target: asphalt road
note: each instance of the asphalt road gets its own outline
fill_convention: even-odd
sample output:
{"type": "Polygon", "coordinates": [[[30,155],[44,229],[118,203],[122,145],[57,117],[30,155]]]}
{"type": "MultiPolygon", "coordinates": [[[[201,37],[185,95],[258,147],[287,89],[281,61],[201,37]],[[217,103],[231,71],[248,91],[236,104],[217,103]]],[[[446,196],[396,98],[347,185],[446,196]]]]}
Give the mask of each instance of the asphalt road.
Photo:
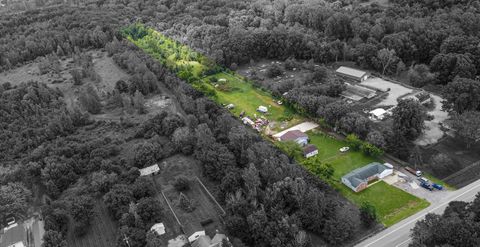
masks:
{"type": "Polygon", "coordinates": [[[389,228],[388,228],[356,245],[356,247],[404,247],[408,246],[411,240],[410,234],[410,230],[414,227],[416,222],[423,219],[429,213],[441,214],[451,201],[464,201],[468,202],[473,201],[477,193],[480,192],[480,180],[478,180],[463,188],[453,192],[440,203],[430,205],[429,207],[409,217],[389,228]]]}

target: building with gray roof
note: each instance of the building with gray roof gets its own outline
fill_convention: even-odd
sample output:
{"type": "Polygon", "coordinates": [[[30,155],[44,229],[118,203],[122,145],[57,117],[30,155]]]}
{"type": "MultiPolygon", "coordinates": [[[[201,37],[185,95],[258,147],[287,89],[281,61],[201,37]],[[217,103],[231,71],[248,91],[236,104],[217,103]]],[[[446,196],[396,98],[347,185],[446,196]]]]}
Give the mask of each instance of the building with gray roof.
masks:
{"type": "Polygon", "coordinates": [[[342,183],[356,192],[359,192],[367,188],[369,182],[377,179],[381,179],[393,173],[393,169],[382,164],[377,162],[374,162],[362,167],[354,170],[342,177],[342,183]]]}

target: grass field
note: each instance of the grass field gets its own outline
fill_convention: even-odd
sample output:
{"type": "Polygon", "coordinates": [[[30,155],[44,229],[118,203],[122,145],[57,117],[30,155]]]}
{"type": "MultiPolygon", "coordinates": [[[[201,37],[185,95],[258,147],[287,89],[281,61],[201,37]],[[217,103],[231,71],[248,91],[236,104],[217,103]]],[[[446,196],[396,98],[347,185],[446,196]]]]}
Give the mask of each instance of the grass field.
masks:
{"type": "Polygon", "coordinates": [[[86,246],[95,247],[112,247],[117,246],[117,235],[116,231],[117,227],[115,222],[111,219],[105,206],[102,200],[98,200],[95,204],[95,214],[92,219],[91,226],[88,231],[86,235],[82,237],[76,237],[73,232],[73,224],[70,228],[67,238],[68,246],[73,247],[82,247],[86,246]]]}
{"type": "Polygon", "coordinates": [[[362,203],[367,201],[375,207],[380,222],[388,227],[404,219],[429,206],[430,204],[425,200],[414,196],[402,190],[388,184],[382,181],[380,181],[360,192],[356,193],[344,185],[339,182],[334,184],[334,187],[338,189],[343,195],[358,205],[361,205],[362,203]]]}
{"type": "MultiPolygon", "coordinates": [[[[204,78],[205,83],[209,85],[208,80],[213,77],[217,79],[226,79],[227,81],[224,86],[229,89],[226,92],[219,89],[216,90],[216,99],[219,104],[233,104],[236,106],[231,111],[233,114],[238,116],[243,111],[245,111],[246,115],[253,117],[254,114],[261,115],[255,110],[261,105],[268,107],[269,112],[265,116],[272,120],[281,121],[295,117],[293,111],[282,105],[277,104],[270,93],[256,88],[250,83],[238,75],[223,72],[204,78]]],[[[213,84],[208,86],[214,89],[213,84]]]]}
{"type": "MultiPolygon", "coordinates": [[[[191,83],[197,88],[208,95],[220,105],[234,104],[236,106],[230,111],[237,116],[243,111],[249,116],[253,117],[257,113],[256,109],[261,105],[268,107],[270,113],[265,116],[272,121],[283,121],[287,120],[288,126],[306,120],[283,105],[278,105],[271,94],[255,87],[252,83],[235,73],[224,69],[220,69],[207,58],[184,45],[172,40],[152,29],[139,26],[139,30],[135,30],[135,26],[127,28],[127,38],[147,53],[158,59],[162,63],[176,72],[179,77],[191,83]],[[226,82],[219,82],[218,79],[226,79],[226,82]],[[213,76],[217,80],[210,80],[213,76]]],[[[309,132],[311,143],[316,145],[319,149],[319,156],[321,161],[330,163],[335,170],[331,184],[346,197],[359,206],[366,200],[376,207],[381,222],[387,226],[391,225],[429,205],[428,202],[419,199],[399,189],[381,182],[374,185],[361,193],[355,193],[339,182],[341,177],[352,170],[378,160],[358,152],[351,151],[343,154],[338,151],[341,147],[348,145],[343,141],[330,137],[320,132],[309,132]]],[[[199,219],[208,215],[201,213],[195,218],[199,219]]],[[[201,209],[212,205],[201,205],[201,209]]],[[[200,197],[198,202],[206,202],[200,197]]]]}

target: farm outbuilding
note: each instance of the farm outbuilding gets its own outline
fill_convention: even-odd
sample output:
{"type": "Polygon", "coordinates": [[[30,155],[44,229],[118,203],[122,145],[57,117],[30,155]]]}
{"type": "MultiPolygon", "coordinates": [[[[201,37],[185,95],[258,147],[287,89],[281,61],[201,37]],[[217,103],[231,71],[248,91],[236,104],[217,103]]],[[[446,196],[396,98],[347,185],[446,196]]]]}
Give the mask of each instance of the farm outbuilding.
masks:
{"type": "Polygon", "coordinates": [[[365,71],[359,70],[344,66],[340,66],[336,71],[336,74],[345,78],[353,80],[357,82],[362,82],[369,78],[370,74],[370,73],[365,71]]]}
{"type": "Polygon", "coordinates": [[[384,119],[387,112],[385,109],[381,108],[377,108],[369,112],[369,115],[371,119],[378,120],[382,120],[384,119]]]}
{"type": "Polygon", "coordinates": [[[163,223],[158,223],[154,225],[153,225],[150,230],[155,232],[159,235],[161,235],[165,234],[165,227],[163,223]]]}
{"type": "Polygon", "coordinates": [[[153,175],[157,174],[160,170],[158,164],[154,164],[154,165],[140,169],[140,176],[144,176],[153,175]]]}
{"type": "Polygon", "coordinates": [[[318,149],[315,145],[309,144],[305,146],[303,150],[304,156],[306,158],[312,157],[318,154],[318,149]]]}
{"type": "Polygon", "coordinates": [[[388,176],[393,174],[393,169],[388,165],[381,164],[377,162],[374,162],[362,167],[354,170],[342,177],[342,183],[351,189],[356,192],[360,192],[368,187],[368,183],[376,179],[382,179],[388,176]]]}

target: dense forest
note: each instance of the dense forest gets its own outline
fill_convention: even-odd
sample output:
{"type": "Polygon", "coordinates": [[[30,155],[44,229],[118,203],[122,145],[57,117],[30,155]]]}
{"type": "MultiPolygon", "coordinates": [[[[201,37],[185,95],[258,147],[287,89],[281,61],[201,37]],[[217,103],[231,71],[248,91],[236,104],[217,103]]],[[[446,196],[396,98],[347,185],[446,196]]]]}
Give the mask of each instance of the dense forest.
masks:
{"type": "MultiPolygon", "coordinates": [[[[76,81],[97,76],[90,72],[89,58],[83,55],[87,50],[102,49],[129,75],[129,80],[117,82],[114,90],[101,100],[95,91],[87,89],[73,107],[65,102],[63,93],[37,82],[13,82],[0,85],[0,186],[0,218],[12,215],[26,215],[30,204],[37,204],[39,195],[47,194],[48,200],[40,209],[45,220],[45,246],[67,246],[68,231],[82,236],[89,230],[94,203],[103,202],[119,226],[118,246],[127,246],[122,238],[128,236],[131,246],[156,246],[165,242],[145,232],[165,215],[167,208],[156,207],[155,185],[139,176],[138,169],[177,154],[190,156],[201,162],[204,176],[220,189],[215,196],[226,209],[224,224],[234,246],[309,246],[304,231],[315,233],[326,244],[338,246],[352,239],[360,230],[362,215],[358,209],[323,182],[306,171],[272,145],[242,125],[228,113],[166,68],[123,39],[119,29],[138,20],[204,53],[218,63],[232,69],[265,58],[286,61],[289,67],[304,66],[311,69],[311,77],[301,85],[289,82],[279,85],[258,85],[279,96],[289,92],[286,100],[309,116],[323,119],[329,126],[339,125],[346,133],[354,133],[379,147],[400,157],[409,157],[412,141],[422,132],[424,115],[414,102],[404,101],[396,114],[398,118],[393,130],[372,131],[367,119],[354,113],[336,99],[344,87],[323,67],[313,67],[313,63],[326,64],[339,61],[354,61],[358,66],[392,76],[406,75],[409,84],[443,93],[446,101],[445,107],[455,115],[454,124],[469,144],[480,134],[471,128],[478,124],[480,105],[480,47],[479,1],[429,1],[391,0],[387,7],[375,4],[363,6],[355,1],[262,0],[252,1],[205,0],[107,1],[89,3],[80,1],[71,4],[42,3],[42,8],[0,16],[0,71],[8,71],[34,61],[44,63],[46,71],[55,70],[54,62],[63,57],[72,57],[81,69],[71,72],[76,81]],[[172,92],[182,109],[180,113],[164,112],[151,116],[145,121],[109,121],[95,120],[90,116],[109,109],[134,107],[139,115],[144,114],[143,98],[161,92],[165,88],[172,92]]],[[[474,232],[476,225],[475,203],[451,205],[443,216],[431,216],[416,227],[413,246],[429,246],[445,244],[456,246],[475,246],[474,232]],[[462,242],[448,242],[443,235],[435,233],[433,225],[449,225],[451,221],[464,228],[462,242]]],[[[268,68],[275,77],[275,68],[268,68]]]]}

